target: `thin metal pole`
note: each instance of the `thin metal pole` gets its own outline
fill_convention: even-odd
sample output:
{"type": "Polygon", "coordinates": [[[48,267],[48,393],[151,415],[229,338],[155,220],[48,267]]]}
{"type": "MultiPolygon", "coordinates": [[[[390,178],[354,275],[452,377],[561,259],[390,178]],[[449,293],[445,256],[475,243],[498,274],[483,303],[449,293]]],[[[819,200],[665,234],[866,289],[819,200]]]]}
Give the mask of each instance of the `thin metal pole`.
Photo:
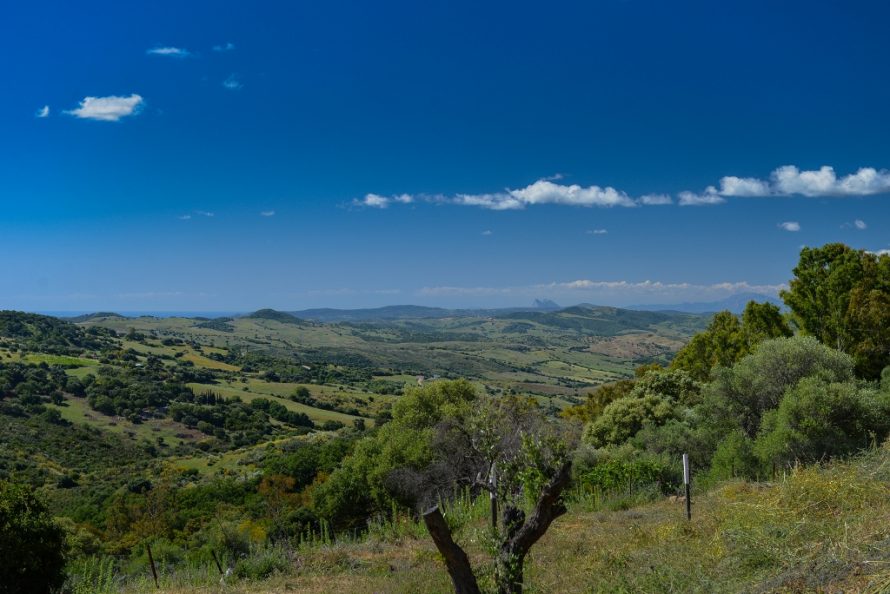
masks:
{"type": "Polygon", "coordinates": [[[690,477],[690,470],[688,454],[684,453],[682,456],[685,492],[687,520],[691,520],[691,500],[690,477]]]}
{"type": "Polygon", "coordinates": [[[491,489],[489,494],[490,496],[491,522],[493,531],[497,532],[498,520],[498,506],[496,492],[496,466],[492,464],[490,476],[490,485],[491,489]]]}

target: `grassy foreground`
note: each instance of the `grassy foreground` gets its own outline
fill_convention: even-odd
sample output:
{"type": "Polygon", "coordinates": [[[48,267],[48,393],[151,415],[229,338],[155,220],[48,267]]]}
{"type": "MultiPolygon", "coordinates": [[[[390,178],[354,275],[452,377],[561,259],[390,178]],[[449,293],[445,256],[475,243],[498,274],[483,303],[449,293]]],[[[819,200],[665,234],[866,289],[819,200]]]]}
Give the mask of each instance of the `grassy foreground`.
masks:
{"type": "MultiPolygon", "coordinates": [[[[683,504],[664,500],[624,509],[628,500],[599,501],[593,498],[576,501],[532,550],[526,572],[527,593],[718,592],[848,592],[877,593],[890,591],[890,443],[852,460],[825,466],[798,469],[772,483],[729,482],[694,498],[693,521],[686,522],[683,504]]],[[[285,592],[328,593],[449,593],[450,584],[435,548],[421,527],[406,519],[394,525],[379,526],[362,542],[306,545],[291,553],[267,551],[249,563],[278,567],[266,580],[230,579],[222,586],[214,573],[162,576],[162,592],[226,592],[252,594],[285,592]]],[[[483,587],[492,585],[491,570],[487,564],[484,504],[453,510],[466,520],[459,541],[469,550],[483,587]]],[[[147,579],[127,591],[156,591],[147,579]]]]}

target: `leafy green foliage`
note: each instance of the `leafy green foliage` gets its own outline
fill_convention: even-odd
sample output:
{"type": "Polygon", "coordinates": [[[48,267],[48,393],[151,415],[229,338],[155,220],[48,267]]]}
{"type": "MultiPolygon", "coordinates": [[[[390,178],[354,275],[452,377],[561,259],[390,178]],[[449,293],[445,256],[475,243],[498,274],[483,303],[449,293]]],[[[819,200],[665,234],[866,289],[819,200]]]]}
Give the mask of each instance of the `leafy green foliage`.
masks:
{"type": "Polygon", "coordinates": [[[389,479],[396,469],[424,470],[432,461],[434,454],[432,446],[435,427],[446,418],[458,422],[469,417],[477,397],[475,389],[468,381],[436,381],[421,388],[412,388],[393,406],[392,419],[373,434],[357,442],[352,452],[341,465],[314,493],[314,505],[319,514],[340,526],[350,527],[358,525],[375,512],[384,512],[390,509],[393,502],[409,505],[413,503],[413,494],[401,491],[389,479]]]}
{"type": "Polygon", "coordinates": [[[853,360],[848,356],[823,345],[811,337],[775,338],[763,343],[752,353],[731,368],[720,368],[715,374],[714,380],[707,390],[707,411],[713,422],[743,429],[750,438],[756,436],[762,415],[767,411],[777,408],[782,395],[805,377],[821,377],[828,381],[839,382],[853,380],[853,360]]]}
{"type": "Polygon", "coordinates": [[[55,524],[45,506],[28,487],[0,481],[0,591],[4,594],[48,594],[61,586],[65,578],[64,570],[65,558],[65,535],[63,530],[55,524]]]}
{"type": "Polygon", "coordinates": [[[601,447],[612,444],[619,444],[623,443],[635,435],[646,424],[660,425],[675,417],[676,411],[674,402],[668,397],[656,394],[648,393],[638,396],[633,395],[616,400],[607,406],[599,417],[585,428],[583,441],[595,447],[601,447]]]}
{"type": "Polygon", "coordinates": [[[755,443],[755,451],[763,460],[787,465],[796,462],[810,463],[859,451],[884,440],[890,430],[890,394],[878,392],[870,388],[859,387],[852,383],[831,383],[820,377],[811,377],[803,380],[784,394],[777,410],[767,412],[764,416],[762,430],[755,443]]]}
{"type": "Polygon", "coordinates": [[[576,457],[574,467],[574,483],[580,488],[588,490],[600,489],[604,493],[637,489],[658,482],[664,491],[668,491],[679,482],[676,465],[672,465],[664,457],[651,454],[629,446],[598,449],[587,448],[581,450],[576,457]]]}
{"type": "Polygon", "coordinates": [[[782,317],[778,308],[772,304],[750,301],[742,314],[742,320],[728,311],[719,312],[714,317],[707,330],[694,336],[688,345],[679,351],[671,364],[671,368],[688,371],[696,380],[707,381],[715,367],[727,367],[731,366],[755,348],[757,344],[767,339],[791,336],[792,332],[782,317]]]}
{"type": "Polygon", "coordinates": [[[86,331],[71,323],[53,317],[15,311],[0,311],[0,337],[11,339],[23,349],[54,354],[79,354],[85,350],[98,350],[109,344],[105,337],[107,332],[100,329],[86,331]]]}
{"type": "Polygon", "coordinates": [[[582,404],[570,407],[563,411],[562,416],[568,419],[575,419],[585,423],[590,422],[599,417],[608,405],[618,399],[627,396],[633,389],[635,384],[634,380],[621,380],[600,386],[594,391],[590,393],[582,404]]]}
{"type": "Polygon", "coordinates": [[[876,378],[883,367],[890,363],[890,316],[887,312],[890,301],[890,255],[879,256],[862,250],[855,250],[843,244],[835,243],[818,248],[805,248],[801,250],[799,263],[793,270],[795,278],[791,280],[789,289],[782,292],[782,297],[793,313],[795,319],[805,333],[816,337],[823,343],[854,355],[858,372],[865,377],[876,378]]]}

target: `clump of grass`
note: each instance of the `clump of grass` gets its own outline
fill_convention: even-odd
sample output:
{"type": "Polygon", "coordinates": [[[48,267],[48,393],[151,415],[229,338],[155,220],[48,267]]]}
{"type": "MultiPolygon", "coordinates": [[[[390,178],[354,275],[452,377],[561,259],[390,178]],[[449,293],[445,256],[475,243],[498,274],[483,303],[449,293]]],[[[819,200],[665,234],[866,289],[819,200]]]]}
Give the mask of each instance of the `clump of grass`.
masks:
{"type": "Polygon", "coordinates": [[[273,546],[256,549],[249,555],[236,561],[232,574],[239,579],[260,580],[266,579],[274,574],[284,574],[290,570],[292,564],[289,554],[282,548],[273,546]]]}
{"type": "Polygon", "coordinates": [[[74,561],[69,567],[69,578],[65,589],[72,594],[108,594],[117,590],[115,582],[115,563],[112,557],[87,557],[74,561]]]}

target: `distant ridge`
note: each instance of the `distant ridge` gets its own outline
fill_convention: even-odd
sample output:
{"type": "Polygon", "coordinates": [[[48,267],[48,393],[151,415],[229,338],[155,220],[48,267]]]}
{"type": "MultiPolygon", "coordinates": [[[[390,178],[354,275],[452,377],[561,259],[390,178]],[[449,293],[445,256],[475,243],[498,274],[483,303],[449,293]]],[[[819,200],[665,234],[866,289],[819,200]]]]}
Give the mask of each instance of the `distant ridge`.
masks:
{"type": "Polygon", "coordinates": [[[70,317],[59,318],[74,323],[79,323],[89,321],[94,319],[115,317],[120,318],[125,318],[126,316],[113,312],[98,312],[94,313],[86,314],[70,317]]]}
{"type": "Polygon", "coordinates": [[[440,318],[455,316],[455,311],[443,308],[408,305],[394,305],[375,308],[344,309],[326,308],[320,308],[289,312],[288,313],[298,318],[324,322],[359,321],[405,319],[440,318]]]}
{"type": "Polygon", "coordinates": [[[258,310],[243,317],[253,319],[265,319],[272,320],[284,323],[299,324],[304,321],[290,313],[267,308],[258,310]]]}
{"type": "Polygon", "coordinates": [[[481,309],[452,309],[412,305],[397,305],[374,308],[345,309],[323,308],[287,312],[300,319],[322,322],[360,322],[409,319],[437,319],[455,317],[497,317],[522,312],[540,312],[555,311],[561,308],[552,301],[544,300],[536,300],[534,306],[528,307],[481,309]]]}
{"type": "Polygon", "coordinates": [[[656,304],[634,305],[628,306],[627,309],[642,311],[673,311],[687,313],[710,313],[727,310],[740,315],[749,301],[753,301],[770,303],[784,309],[784,303],[773,295],[754,293],[739,293],[718,301],[704,302],[689,302],[670,304],[656,304]]]}

